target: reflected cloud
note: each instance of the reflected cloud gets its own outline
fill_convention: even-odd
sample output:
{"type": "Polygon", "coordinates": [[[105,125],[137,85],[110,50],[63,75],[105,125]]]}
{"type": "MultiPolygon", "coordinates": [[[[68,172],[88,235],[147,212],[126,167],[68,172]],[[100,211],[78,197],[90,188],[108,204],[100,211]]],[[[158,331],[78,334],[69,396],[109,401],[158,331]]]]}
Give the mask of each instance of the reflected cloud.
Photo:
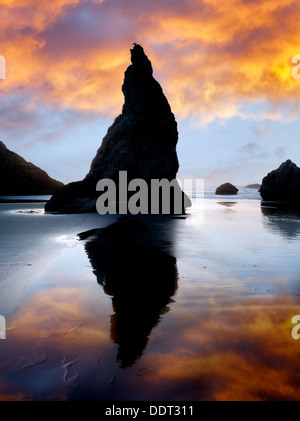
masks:
{"type": "Polygon", "coordinates": [[[168,303],[172,302],[171,297],[176,293],[178,276],[176,261],[173,250],[174,244],[172,229],[173,219],[145,217],[124,217],[114,224],[106,228],[94,230],[79,234],[80,239],[87,239],[85,249],[92,266],[98,282],[103,288],[105,293],[112,297],[113,308],[115,313],[111,316],[111,339],[119,346],[117,358],[122,368],[131,366],[142,354],[147,345],[152,330],[159,322],[163,314],[169,311],[168,303]]]}
{"type": "Polygon", "coordinates": [[[95,362],[99,357],[99,349],[103,359],[107,358],[111,352],[110,345],[107,339],[107,324],[104,318],[91,314],[89,306],[91,299],[91,293],[88,287],[80,286],[64,286],[51,289],[46,288],[32,295],[7,322],[7,329],[6,340],[0,342],[0,401],[9,400],[66,400],[78,390],[85,391],[86,386],[82,384],[82,379],[95,369],[95,362]]]}
{"type": "Polygon", "coordinates": [[[263,217],[263,225],[265,228],[273,233],[280,234],[283,238],[288,239],[292,239],[300,235],[300,212],[296,210],[284,210],[276,208],[266,207],[261,206],[261,210],[263,217]]]}
{"type": "Polygon", "coordinates": [[[92,344],[105,337],[105,327],[100,326],[99,322],[89,315],[88,308],[84,306],[89,299],[89,289],[75,286],[73,287],[57,287],[47,291],[47,295],[43,292],[39,292],[33,295],[28,302],[25,303],[9,322],[12,333],[17,328],[18,337],[27,342],[33,342],[38,338],[44,340],[53,340],[65,338],[70,338],[77,339],[81,345],[89,346],[92,344]],[[89,322],[84,325],[83,320],[89,322]]]}
{"type": "MultiPolygon", "coordinates": [[[[236,299],[226,305],[216,306],[215,302],[205,301],[199,313],[191,313],[190,317],[181,322],[176,338],[170,336],[168,345],[163,352],[155,354],[155,372],[151,375],[145,375],[145,381],[149,382],[149,388],[165,391],[175,399],[190,400],[229,401],[296,400],[299,395],[299,343],[291,338],[291,317],[299,308],[297,302],[293,297],[283,296],[270,299],[266,297],[243,298],[237,294],[236,299]]],[[[144,361],[145,366],[151,361],[151,356],[146,355],[144,361]]]]}

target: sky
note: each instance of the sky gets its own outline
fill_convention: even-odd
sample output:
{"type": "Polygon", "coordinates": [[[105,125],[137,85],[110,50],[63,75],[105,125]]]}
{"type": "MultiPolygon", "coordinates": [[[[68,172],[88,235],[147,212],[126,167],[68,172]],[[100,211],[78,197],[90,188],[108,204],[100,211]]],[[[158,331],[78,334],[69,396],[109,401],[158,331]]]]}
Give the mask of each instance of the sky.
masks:
{"type": "Polygon", "coordinates": [[[177,149],[180,165],[178,176],[182,178],[204,178],[206,182],[220,184],[227,181],[237,185],[260,182],[265,175],[289,158],[300,167],[300,81],[298,77],[296,56],[300,54],[300,0],[38,0],[0,0],[0,55],[6,59],[6,78],[0,80],[0,138],[7,147],[43,169],[52,177],[65,183],[81,179],[85,176],[107,130],[121,111],[124,100],[121,90],[125,70],[130,64],[130,49],[135,41],[139,43],[152,63],[155,78],[161,85],[178,123],[179,139],[177,149]]]}

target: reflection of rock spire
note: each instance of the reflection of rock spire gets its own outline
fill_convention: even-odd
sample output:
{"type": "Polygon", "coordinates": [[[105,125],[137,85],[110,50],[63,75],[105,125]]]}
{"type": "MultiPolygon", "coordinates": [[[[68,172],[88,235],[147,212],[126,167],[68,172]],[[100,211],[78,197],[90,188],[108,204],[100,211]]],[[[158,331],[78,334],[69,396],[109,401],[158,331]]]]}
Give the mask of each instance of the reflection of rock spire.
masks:
{"type": "MultiPolygon", "coordinates": [[[[105,293],[112,296],[112,301],[115,314],[111,316],[111,339],[119,345],[117,360],[120,361],[121,367],[131,366],[142,354],[148,342],[151,331],[158,323],[162,315],[168,311],[168,304],[177,287],[177,272],[176,259],[172,254],[173,242],[171,236],[172,220],[153,220],[131,217],[121,219],[116,223],[104,229],[95,230],[86,243],[85,248],[98,282],[103,286],[105,293]]],[[[85,238],[85,232],[80,237],[85,238]]]]}

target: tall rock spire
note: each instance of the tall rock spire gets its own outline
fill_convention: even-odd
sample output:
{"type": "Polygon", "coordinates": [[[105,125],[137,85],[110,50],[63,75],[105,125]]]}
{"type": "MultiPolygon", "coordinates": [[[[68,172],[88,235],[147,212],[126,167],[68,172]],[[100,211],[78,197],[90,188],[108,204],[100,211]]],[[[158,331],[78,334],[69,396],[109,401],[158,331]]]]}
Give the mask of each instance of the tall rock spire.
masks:
{"type": "Polygon", "coordinates": [[[137,44],[131,50],[131,65],[127,68],[122,89],[125,99],[121,114],[115,120],[108,130],[91,164],[90,170],[82,182],[71,183],[56,193],[46,205],[46,211],[71,212],[82,212],[95,211],[95,202],[100,193],[96,191],[96,185],[99,180],[108,178],[118,183],[119,171],[127,171],[128,181],[138,178],[150,183],[151,179],[166,179],[170,181],[175,179],[179,166],[176,150],[178,138],[177,124],[173,113],[159,83],[154,79],[152,66],[142,47],[137,44]]]}
{"type": "Polygon", "coordinates": [[[153,77],[151,63],[145,54],[143,48],[139,45],[135,45],[131,52],[131,65],[127,68],[122,89],[125,99],[121,115],[116,118],[113,124],[109,129],[91,165],[90,171],[86,178],[96,181],[102,178],[116,179],[119,170],[124,170],[128,171],[128,179],[141,178],[147,180],[158,178],[174,179],[178,170],[178,161],[176,151],[176,145],[178,140],[177,123],[160,85],[153,77]]]}

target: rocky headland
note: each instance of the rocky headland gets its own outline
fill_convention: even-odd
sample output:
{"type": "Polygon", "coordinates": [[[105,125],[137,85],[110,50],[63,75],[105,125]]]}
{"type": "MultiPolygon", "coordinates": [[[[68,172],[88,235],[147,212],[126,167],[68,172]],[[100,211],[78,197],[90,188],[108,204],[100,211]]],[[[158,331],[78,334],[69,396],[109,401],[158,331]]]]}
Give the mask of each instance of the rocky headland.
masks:
{"type": "Polygon", "coordinates": [[[9,150],[4,143],[0,140],[0,195],[5,196],[37,195],[48,195],[52,194],[63,186],[63,183],[52,178],[44,171],[30,162],[28,162],[20,156],[14,152],[9,150]]]}

